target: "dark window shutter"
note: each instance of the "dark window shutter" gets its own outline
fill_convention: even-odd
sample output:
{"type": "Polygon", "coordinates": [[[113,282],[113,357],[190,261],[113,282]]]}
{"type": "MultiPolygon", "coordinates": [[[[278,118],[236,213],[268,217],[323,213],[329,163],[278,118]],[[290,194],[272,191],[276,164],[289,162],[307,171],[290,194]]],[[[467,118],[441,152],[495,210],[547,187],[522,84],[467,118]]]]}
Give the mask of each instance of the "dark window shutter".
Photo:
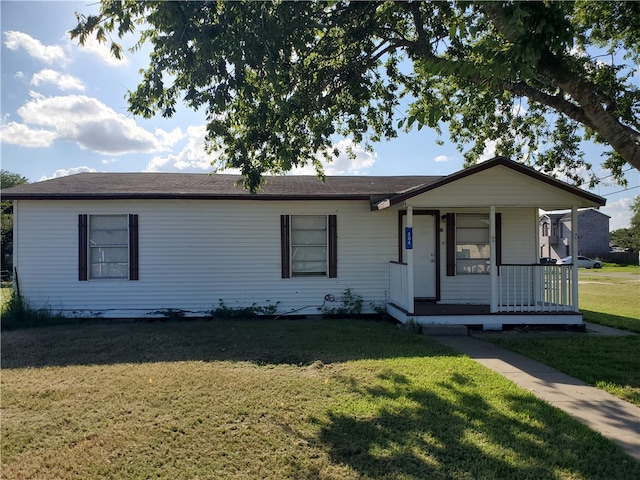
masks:
{"type": "Polygon", "coordinates": [[[446,216],[446,272],[447,276],[455,276],[456,272],[456,238],[455,213],[447,213],[446,216]]]}
{"type": "Polygon", "coordinates": [[[87,281],[88,277],[88,264],[87,266],[88,258],[88,224],[87,226],[88,219],[88,215],[84,214],[80,214],[78,217],[78,281],[87,281]]]}
{"type": "Polygon", "coordinates": [[[496,243],[496,265],[502,265],[502,222],[501,213],[495,213],[495,221],[496,243]]]}
{"type": "Polygon", "coordinates": [[[290,218],[289,215],[281,215],[280,220],[281,218],[281,278],[291,278],[290,259],[290,231],[289,222],[290,218]]]}
{"type": "Polygon", "coordinates": [[[329,278],[337,278],[337,215],[329,215],[328,220],[329,220],[328,229],[328,245],[329,267],[329,278]]]}
{"type": "Polygon", "coordinates": [[[138,232],[138,214],[130,214],[129,217],[129,280],[139,280],[139,255],[138,232]]]}

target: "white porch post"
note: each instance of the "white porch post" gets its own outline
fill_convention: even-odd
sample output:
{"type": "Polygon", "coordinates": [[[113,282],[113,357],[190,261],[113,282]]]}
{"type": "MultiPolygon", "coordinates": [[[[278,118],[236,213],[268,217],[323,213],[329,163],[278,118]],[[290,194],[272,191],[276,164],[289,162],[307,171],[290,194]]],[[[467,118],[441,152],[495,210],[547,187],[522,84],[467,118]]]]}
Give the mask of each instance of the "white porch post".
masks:
{"type": "Polygon", "coordinates": [[[573,206],[571,213],[571,243],[572,267],[571,282],[573,305],[573,312],[579,312],[578,294],[578,229],[578,211],[576,206],[573,206]]]}
{"type": "MultiPolygon", "coordinates": [[[[407,248],[406,251],[407,256],[406,260],[407,266],[407,309],[410,314],[413,314],[415,309],[414,302],[414,257],[413,248],[407,248]]],[[[413,227],[413,206],[407,206],[406,228],[408,229],[413,227]]],[[[405,230],[404,235],[404,240],[406,245],[407,237],[406,239],[407,233],[405,230]]],[[[413,233],[411,241],[413,244],[413,233]]]]}
{"type": "Polygon", "coordinates": [[[490,208],[489,222],[490,250],[490,264],[491,294],[491,299],[490,312],[494,313],[498,312],[498,280],[496,259],[497,255],[496,242],[496,229],[495,218],[496,208],[494,204],[490,208]]]}

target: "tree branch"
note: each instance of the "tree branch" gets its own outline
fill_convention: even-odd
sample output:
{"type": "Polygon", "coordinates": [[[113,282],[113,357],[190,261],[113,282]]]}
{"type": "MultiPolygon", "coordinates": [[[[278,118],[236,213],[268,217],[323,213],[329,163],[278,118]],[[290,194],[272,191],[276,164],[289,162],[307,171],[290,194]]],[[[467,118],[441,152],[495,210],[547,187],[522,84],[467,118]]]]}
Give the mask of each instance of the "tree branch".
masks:
{"type": "MultiPolygon", "coordinates": [[[[640,133],[632,128],[622,124],[612,110],[603,107],[611,103],[611,99],[598,89],[596,85],[587,79],[586,75],[570,70],[565,63],[551,51],[547,49],[542,55],[540,62],[536,66],[539,72],[567,93],[576,101],[577,105],[573,105],[569,102],[558,102],[546,94],[541,95],[534,89],[527,89],[519,87],[523,91],[528,91],[527,97],[554,108],[575,120],[595,130],[629,163],[640,170],[640,133]]],[[[505,10],[498,2],[484,2],[481,7],[498,32],[504,36],[507,41],[515,44],[521,40],[518,33],[505,15],[505,10]]]]}

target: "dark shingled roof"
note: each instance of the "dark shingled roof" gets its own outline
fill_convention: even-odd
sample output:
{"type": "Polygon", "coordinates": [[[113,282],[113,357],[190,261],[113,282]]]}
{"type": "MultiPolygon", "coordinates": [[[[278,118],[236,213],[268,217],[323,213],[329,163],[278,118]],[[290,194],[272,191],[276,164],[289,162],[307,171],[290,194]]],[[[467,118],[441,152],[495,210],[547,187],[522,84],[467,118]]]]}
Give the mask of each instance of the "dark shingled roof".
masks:
{"type": "Polygon", "coordinates": [[[108,199],[163,198],[215,199],[230,198],[283,199],[311,198],[362,199],[383,198],[401,193],[413,188],[434,183],[443,178],[438,176],[327,176],[324,183],[315,176],[279,176],[265,177],[265,182],[257,193],[253,195],[241,185],[242,179],[241,175],[212,174],[154,173],[81,173],[78,174],[15,187],[2,192],[2,197],[6,199],[108,199]]]}
{"type": "Polygon", "coordinates": [[[264,178],[264,183],[258,193],[252,194],[241,186],[242,179],[241,175],[162,173],[85,173],[14,187],[0,193],[3,199],[12,200],[30,199],[34,200],[127,199],[219,199],[292,200],[331,200],[370,200],[372,209],[383,209],[476,173],[498,166],[505,167],[583,198],[596,205],[606,205],[606,199],[542,174],[529,167],[502,157],[495,158],[447,176],[327,176],[324,182],[313,176],[273,176],[264,178]]]}

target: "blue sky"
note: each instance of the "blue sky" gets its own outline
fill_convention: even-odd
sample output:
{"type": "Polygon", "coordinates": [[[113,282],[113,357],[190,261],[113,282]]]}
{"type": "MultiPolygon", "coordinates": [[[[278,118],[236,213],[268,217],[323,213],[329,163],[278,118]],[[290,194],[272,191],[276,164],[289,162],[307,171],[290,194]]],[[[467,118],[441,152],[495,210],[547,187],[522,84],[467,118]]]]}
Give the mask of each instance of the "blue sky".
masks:
{"type": "MultiPolygon", "coordinates": [[[[149,49],[127,54],[123,61],[118,61],[110,55],[106,46],[91,42],[83,48],[71,41],[67,32],[76,25],[75,12],[87,14],[97,12],[95,2],[39,2],[2,0],[0,4],[1,50],[1,108],[2,118],[0,154],[2,168],[36,181],[85,171],[114,172],[158,171],[210,173],[214,159],[205,153],[203,147],[205,115],[182,107],[170,120],[160,117],[149,119],[134,117],[127,112],[126,92],[137,87],[140,69],[146,66],[149,49]]],[[[351,160],[345,154],[325,168],[327,175],[447,175],[462,168],[462,157],[453,144],[436,145],[436,134],[427,128],[404,134],[391,141],[375,144],[373,153],[356,147],[356,160],[351,160]]],[[[630,206],[634,197],[640,193],[640,172],[631,169],[627,174],[629,189],[604,182],[591,191],[607,198],[607,206],[601,210],[611,217],[611,230],[629,226],[630,206]]],[[[594,147],[586,155],[596,165],[600,164],[600,150],[594,147]]],[[[133,36],[122,42],[126,49],[134,40],[133,36]]],[[[343,138],[337,147],[344,147],[351,142],[343,138]]],[[[490,146],[486,149],[487,159],[493,153],[490,146]]],[[[303,169],[296,173],[314,173],[303,169]]],[[[634,77],[640,83],[640,72],[634,77]]]]}

